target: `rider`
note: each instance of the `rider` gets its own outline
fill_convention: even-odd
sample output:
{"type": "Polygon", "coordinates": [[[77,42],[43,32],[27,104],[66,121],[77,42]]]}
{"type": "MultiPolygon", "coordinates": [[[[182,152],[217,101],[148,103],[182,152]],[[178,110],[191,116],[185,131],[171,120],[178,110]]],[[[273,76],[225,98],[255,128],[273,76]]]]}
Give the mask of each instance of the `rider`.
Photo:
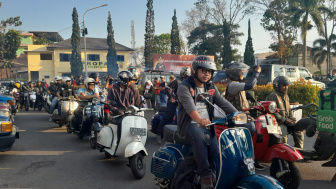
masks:
{"type": "Polygon", "coordinates": [[[216,139],[215,131],[213,126],[206,127],[206,125],[210,124],[213,117],[214,108],[205,102],[197,100],[196,95],[211,90],[216,92],[213,95],[209,96],[209,100],[211,101],[223,110],[227,115],[238,111],[235,107],[221,96],[216,87],[212,82],[213,76],[216,69],[216,65],[212,58],[203,55],[195,58],[192,63],[192,76],[182,81],[177,90],[178,104],[178,129],[177,134],[182,139],[191,139],[193,146],[194,158],[197,165],[197,174],[200,175],[202,188],[214,188],[212,183],[216,180],[212,170],[216,170],[214,166],[219,162],[219,158],[218,143],[216,139]],[[211,159],[209,159],[209,154],[211,154],[211,159]]]}
{"type": "Polygon", "coordinates": [[[284,111],[275,112],[274,115],[275,116],[277,121],[281,128],[285,141],[285,143],[287,143],[288,133],[290,133],[293,135],[294,143],[294,147],[301,148],[303,148],[303,142],[304,138],[303,131],[299,131],[291,132],[291,128],[295,125],[296,121],[295,117],[293,115],[291,110],[290,109],[289,98],[287,93],[288,91],[288,87],[291,83],[287,77],[285,76],[277,76],[273,81],[273,86],[274,90],[266,99],[266,100],[271,101],[275,101],[277,105],[278,108],[284,111]]]}
{"type": "MultiPolygon", "coordinates": [[[[129,87],[131,83],[131,80],[135,80],[136,79],[132,73],[128,71],[122,71],[118,73],[118,81],[117,83],[113,85],[113,87],[109,89],[108,94],[108,102],[112,105],[111,110],[112,114],[115,115],[119,115],[124,113],[131,105],[135,105],[135,99],[134,101],[135,92],[139,93],[138,90],[134,91],[129,87]]],[[[121,125],[122,117],[118,117],[117,119],[116,117],[116,123],[118,126],[118,142],[121,135],[121,125]]]]}
{"type": "MultiPolygon", "coordinates": [[[[62,79],[63,83],[63,84],[59,91],[57,92],[60,97],[59,99],[63,99],[63,97],[66,97],[73,96],[78,100],[80,100],[76,93],[75,89],[74,88],[71,84],[72,83],[70,78],[69,77],[65,77],[62,79]]],[[[58,114],[60,117],[61,113],[61,103],[58,103],[58,114]]]]}
{"type": "MultiPolygon", "coordinates": [[[[57,105],[58,101],[59,98],[60,100],[59,91],[61,90],[62,84],[62,77],[58,76],[55,77],[55,82],[57,82],[49,87],[49,91],[52,95],[52,99],[50,108],[50,112],[48,112],[52,115],[57,105]]],[[[52,121],[52,117],[50,117],[49,121],[52,121]]]]}
{"type": "MultiPolygon", "coordinates": [[[[176,109],[178,105],[177,100],[176,91],[178,86],[181,82],[182,79],[183,80],[191,76],[191,71],[190,67],[183,67],[180,72],[180,75],[181,81],[180,79],[176,79],[170,82],[165,90],[166,95],[167,93],[168,99],[167,106],[163,117],[158,126],[157,135],[157,142],[160,143],[162,142],[163,134],[163,127],[168,124],[172,121],[176,112],[176,109]]],[[[171,80],[174,78],[170,77],[171,80]]]]}
{"type": "Polygon", "coordinates": [[[41,95],[42,95],[43,92],[45,92],[45,89],[42,84],[41,80],[37,80],[36,83],[36,87],[35,85],[34,89],[36,92],[36,100],[35,107],[39,107],[42,103],[43,99],[41,95]]]}

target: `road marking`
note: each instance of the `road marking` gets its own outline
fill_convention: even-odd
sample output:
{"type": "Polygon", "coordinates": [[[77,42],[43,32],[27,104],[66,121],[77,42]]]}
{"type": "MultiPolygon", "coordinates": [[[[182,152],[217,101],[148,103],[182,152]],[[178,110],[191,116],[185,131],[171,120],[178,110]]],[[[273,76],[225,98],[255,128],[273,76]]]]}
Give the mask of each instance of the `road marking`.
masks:
{"type": "Polygon", "coordinates": [[[63,155],[64,153],[68,153],[73,152],[75,151],[8,151],[4,152],[0,152],[0,155],[63,155]]]}
{"type": "Polygon", "coordinates": [[[66,128],[64,127],[59,127],[57,128],[53,128],[42,131],[37,131],[40,132],[49,132],[47,133],[52,132],[66,132],[66,128]]]}

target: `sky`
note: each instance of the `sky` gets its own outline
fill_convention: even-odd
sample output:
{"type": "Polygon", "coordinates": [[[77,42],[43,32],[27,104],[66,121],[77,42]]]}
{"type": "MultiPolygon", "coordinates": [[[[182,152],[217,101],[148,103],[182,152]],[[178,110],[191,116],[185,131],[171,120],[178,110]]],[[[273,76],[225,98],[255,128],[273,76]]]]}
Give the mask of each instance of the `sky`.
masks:
{"type": "MultiPolygon", "coordinates": [[[[131,47],[131,21],[134,20],[136,47],[144,46],[145,22],[147,6],[146,6],[147,0],[0,0],[2,3],[0,10],[0,21],[11,17],[20,16],[23,25],[15,28],[23,32],[34,31],[49,31],[58,32],[65,39],[71,38],[72,29],[72,13],[74,6],[77,9],[79,22],[82,23],[85,10],[105,4],[109,4],[107,6],[92,10],[86,13],[85,18],[85,24],[88,31],[87,37],[106,38],[107,34],[107,22],[108,12],[111,11],[112,24],[114,31],[114,37],[116,42],[125,46],[131,47]]],[[[186,11],[194,7],[195,0],[154,0],[153,6],[155,18],[154,22],[155,28],[155,34],[159,35],[163,33],[171,33],[172,18],[175,8],[179,25],[186,19],[186,11]]],[[[240,39],[242,46],[235,46],[243,56],[247,37],[247,27],[248,19],[251,19],[253,45],[255,53],[269,52],[268,46],[273,42],[269,33],[264,30],[260,24],[261,17],[253,16],[246,16],[240,23],[241,26],[239,31],[245,33],[240,39]]],[[[307,38],[308,46],[311,46],[313,41],[318,38],[318,33],[314,30],[308,32],[307,38]]]]}

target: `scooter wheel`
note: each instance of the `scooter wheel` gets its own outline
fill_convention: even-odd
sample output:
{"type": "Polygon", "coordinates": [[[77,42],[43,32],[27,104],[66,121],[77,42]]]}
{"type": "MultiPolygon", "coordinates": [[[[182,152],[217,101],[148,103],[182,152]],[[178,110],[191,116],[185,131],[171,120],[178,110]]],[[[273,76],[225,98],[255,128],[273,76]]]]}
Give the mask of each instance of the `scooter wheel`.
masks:
{"type": "Polygon", "coordinates": [[[135,178],[139,179],[143,178],[146,172],[146,166],[144,161],[144,157],[142,153],[140,152],[139,152],[133,156],[129,158],[129,162],[131,170],[135,178]]]}
{"type": "Polygon", "coordinates": [[[90,131],[94,133],[91,133],[90,140],[90,146],[92,149],[96,149],[97,147],[97,133],[93,130],[90,131]]]}
{"type": "Polygon", "coordinates": [[[299,188],[300,183],[301,179],[301,176],[298,168],[293,162],[289,162],[282,159],[274,159],[272,162],[270,169],[270,175],[276,179],[287,189],[295,189],[299,188]],[[282,174],[278,174],[281,170],[279,161],[281,161],[282,166],[282,170],[286,171],[287,170],[288,172],[281,175],[282,174]]]}

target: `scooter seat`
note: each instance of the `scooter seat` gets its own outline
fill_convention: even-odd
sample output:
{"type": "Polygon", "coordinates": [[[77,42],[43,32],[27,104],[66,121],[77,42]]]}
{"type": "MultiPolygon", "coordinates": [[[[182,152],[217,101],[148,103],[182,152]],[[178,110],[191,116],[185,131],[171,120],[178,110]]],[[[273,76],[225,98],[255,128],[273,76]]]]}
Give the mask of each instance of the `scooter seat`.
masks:
{"type": "Polygon", "coordinates": [[[178,135],[177,132],[177,125],[166,125],[164,128],[164,135],[163,139],[168,142],[182,144],[191,144],[191,142],[189,138],[185,139],[181,139],[178,135]]]}

